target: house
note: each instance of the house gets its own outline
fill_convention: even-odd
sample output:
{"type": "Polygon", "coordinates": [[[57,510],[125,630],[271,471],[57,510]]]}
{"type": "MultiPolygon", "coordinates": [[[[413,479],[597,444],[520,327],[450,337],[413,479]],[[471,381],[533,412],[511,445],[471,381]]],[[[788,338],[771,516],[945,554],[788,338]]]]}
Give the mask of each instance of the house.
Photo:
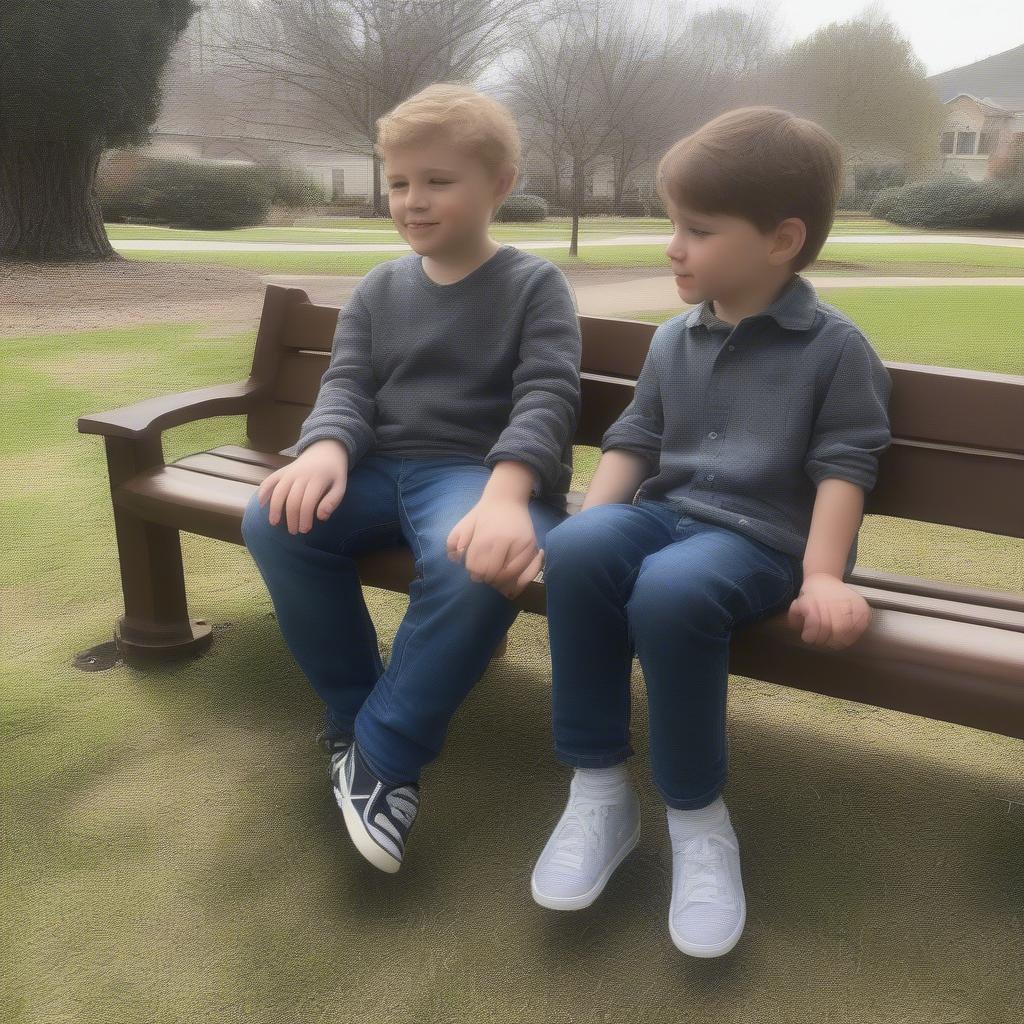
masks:
{"type": "Polygon", "coordinates": [[[988,178],[997,164],[1024,150],[1024,44],[972,64],[942,72],[928,78],[946,107],[946,116],[939,140],[939,153],[942,170],[962,174],[976,180],[988,178]]]}

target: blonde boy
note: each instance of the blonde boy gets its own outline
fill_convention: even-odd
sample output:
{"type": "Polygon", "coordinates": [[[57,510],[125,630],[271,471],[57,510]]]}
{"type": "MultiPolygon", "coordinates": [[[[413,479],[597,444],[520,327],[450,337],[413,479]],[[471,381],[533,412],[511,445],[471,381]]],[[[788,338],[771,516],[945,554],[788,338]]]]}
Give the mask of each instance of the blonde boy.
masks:
{"type": "Polygon", "coordinates": [[[575,770],[566,807],[534,869],[531,891],[539,904],[560,910],[589,906],[639,838],[639,803],[624,764],[631,753],[629,721],[631,657],[638,655],[647,685],[652,776],[666,806],[674,866],[668,931],[679,949],[699,957],[721,956],[737,943],[746,921],[738,842],[721,794],[727,775],[726,697],[731,633],[738,627],[786,609],[805,642],[841,648],[854,642],[869,621],[869,606],[844,580],[853,567],[865,493],[875,485],[878,457],[890,442],[887,408],[891,379],[869,342],[848,316],[820,300],[800,271],[815,260],[830,230],[841,179],[840,146],[822,127],[777,108],[757,107],[729,111],[673,146],[659,163],[658,180],[675,232],[666,251],[681,299],[696,306],[663,323],[655,333],[631,403],[602,437],[602,457],[579,513],[553,530],[546,543],[545,575],[552,658],[556,756],[575,770]]]}
{"type": "Polygon", "coordinates": [[[302,670],[327,706],[327,725],[320,739],[330,753],[334,792],[355,847],[383,871],[398,871],[419,805],[421,768],[439,755],[452,715],[482,673],[517,612],[512,599],[538,574],[546,532],[564,517],[579,399],[580,332],[573,294],[562,272],[547,260],[489,238],[490,220],[516,181],[520,154],[518,130],[507,108],[463,85],[432,84],[379,119],[377,150],[384,160],[391,216],[413,253],[375,266],[361,281],[340,313],[329,366],[294,450],[296,460],[266,478],[245,510],[242,533],[271,594],[284,638],[302,670]],[[406,543],[415,555],[416,577],[385,669],[355,569],[355,556],[368,549],[406,543]]]}

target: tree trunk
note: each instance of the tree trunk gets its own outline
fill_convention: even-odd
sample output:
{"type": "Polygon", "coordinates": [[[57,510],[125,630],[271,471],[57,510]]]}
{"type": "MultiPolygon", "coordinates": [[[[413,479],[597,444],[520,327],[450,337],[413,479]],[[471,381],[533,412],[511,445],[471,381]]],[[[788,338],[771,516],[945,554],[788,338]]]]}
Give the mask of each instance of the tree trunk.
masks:
{"type": "Polygon", "coordinates": [[[572,161],[572,195],[571,202],[572,228],[569,255],[578,256],[579,219],[583,208],[584,192],[584,169],[574,155],[572,161]]]}
{"type": "Polygon", "coordinates": [[[374,216],[385,216],[382,206],[380,193],[381,179],[381,163],[379,157],[375,154],[372,155],[373,177],[373,197],[371,207],[374,216]]]}
{"type": "Polygon", "coordinates": [[[0,260],[40,262],[124,260],[111,246],[105,230],[100,206],[95,193],[95,177],[102,150],[98,141],[66,139],[0,140],[0,260]]]}

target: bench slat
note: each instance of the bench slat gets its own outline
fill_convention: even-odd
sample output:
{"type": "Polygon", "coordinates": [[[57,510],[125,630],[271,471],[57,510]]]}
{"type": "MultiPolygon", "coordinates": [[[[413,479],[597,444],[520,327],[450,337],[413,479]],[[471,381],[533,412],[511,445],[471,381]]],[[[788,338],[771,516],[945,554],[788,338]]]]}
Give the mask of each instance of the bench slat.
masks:
{"type": "MultiPolygon", "coordinates": [[[[854,584],[873,608],[872,623],[854,647],[837,652],[806,646],[788,625],[784,612],[736,631],[732,639],[730,672],[780,684],[958,723],[1024,739],[1024,613],[892,592],[854,584]]],[[[147,520],[241,544],[240,518],[254,485],[172,465],[142,473],[113,492],[114,504],[145,516],[147,520]]],[[[370,553],[356,561],[364,584],[407,593],[414,569],[410,549],[400,546],[370,553]]],[[[519,608],[544,615],[546,602],[543,585],[533,581],[517,601],[519,608]]],[[[242,459],[223,459],[236,468],[246,465],[242,459]]]]}

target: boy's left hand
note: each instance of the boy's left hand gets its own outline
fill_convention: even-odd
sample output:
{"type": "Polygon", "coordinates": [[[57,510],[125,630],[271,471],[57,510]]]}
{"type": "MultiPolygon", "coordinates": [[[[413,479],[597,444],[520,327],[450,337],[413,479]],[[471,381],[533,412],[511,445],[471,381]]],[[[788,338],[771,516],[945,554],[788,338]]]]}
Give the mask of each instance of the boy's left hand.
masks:
{"type": "Polygon", "coordinates": [[[840,579],[826,572],[815,572],[803,579],[799,596],[789,605],[788,624],[794,628],[802,628],[801,638],[805,643],[821,645],[834,649],[841,649],[854,643],[865,630],[870,620],[870,606],[859,593],[840,579]]]}
{"type": "Polygon", "coordinates": [[[510,599],[516,597],[540,571],[543,561],[543,551],[538,549],[531,517],[525,504],[512,500],[483,498],[453,528],[447,539],[448,557],[454,561],[463,561],[472,579],[490,584],[510,599]]]}

